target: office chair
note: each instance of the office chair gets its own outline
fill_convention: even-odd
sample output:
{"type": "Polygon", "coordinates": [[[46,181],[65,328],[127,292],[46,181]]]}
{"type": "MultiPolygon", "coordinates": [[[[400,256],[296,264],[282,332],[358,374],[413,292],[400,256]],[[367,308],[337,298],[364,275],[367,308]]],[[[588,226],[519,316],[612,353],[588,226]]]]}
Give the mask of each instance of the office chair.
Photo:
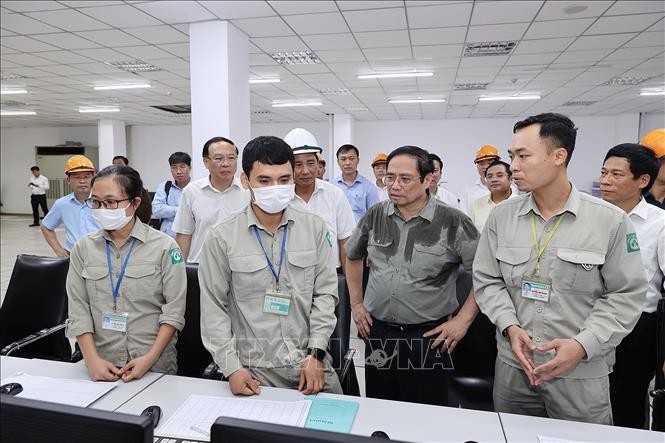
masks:
{"type": "Polygon", "coordinates": [[[0,354],[28,358],[37,358],[66,361],[71,360],[71,345],[64,333],[64,323],[67,317],[67,304],[66,281],[69,263],[68,258],[27,255],[18,255],[12,273],[5,297],[0,312],[0,354]]]}
{"type": "Polygon", "coordinates": [[[335,309],[335,313],[337,320],[336,326],[331,336],[328,352],[329,351],[332,357],[332,364],[339,378],[344,394],[349,395],[359,396],[360,392],[353,357],[355,350],[350,348],[350,336],[351,306],[345,277],[342,275],[338,275],[338,287],[339,301],[335,309]]]}
{"type": "MultiPolygon", "coordinates": [[[[493,398],[494,365],[497,353],[495,333],[496,329],[487,316],[480,311],[470,327],[466,335],[459,343],[453,352],[452,357],[455,368],[450,379],[450,390],[449,395],[451,406],[490,411],[494,411],[493,398]]],[[[457,280],[457,297],[460,307],[463,305],[473,284],[471,273],[460,269],[457,280]]]]}

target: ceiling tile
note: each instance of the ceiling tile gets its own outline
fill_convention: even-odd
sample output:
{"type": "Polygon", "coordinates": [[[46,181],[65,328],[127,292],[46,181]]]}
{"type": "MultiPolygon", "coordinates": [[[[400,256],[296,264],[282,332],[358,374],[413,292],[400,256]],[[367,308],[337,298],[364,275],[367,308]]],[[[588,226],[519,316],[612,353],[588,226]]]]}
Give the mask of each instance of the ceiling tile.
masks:
{"type": "Polygon", "coordinates": [[[4,29],[15,32],[19,34],[29,35],[34,34],[43,34],[61,31],[59,29],[23,15],[19,14],[3,14],[0,26],[4,29]]]}
{"type": "MultiPolygon", "coordinates": [[[[88,58],[80,55],[69,51],[51,51],[38,54],[40,57],[56,62],[66,64],[72,64],[89,63],[92,61],[88,58]]],[[[79,66],[76,67],[79,68],[79,66]]]]}
{"type": "Polygon", "coordinates": [[[557,63],[584,62],[592,62],[600,60],[612,52],[612,49],[601,49],[599,50],[577,51],[567,51],[559,56],[556,60],[557,63]]]}
{"type": "Polygon", "coordinates": [[[640,34],[629,42],[625,44],[625,47],[641,47],[658,46],[662,46],[665,39],[665,33],[659,32],[645,32],[640,34]]]}
{"type": "Polygon", "coordinates": [[[10,37],[2,37],[2,45],[19,51],[26,52],[35,52],[55,50],[60,49],[53,46],[37,40],[33,39],[29,37],[21,36],[12,36],[10,37]]]}
{"type": "Polygon", "coordinates": [[[141,45],[143,46],[124,47],[118,48],[117,51],[128,56],[129,58],[147,61],[158,59],[172,58],[172,54],[161,49],[155,46],[149,45],[141,45]]]}
{"type": "Polygon", "coordinates": [[[321,64],[308,64],[306,65],[290,65],[285,67],[288,71],[294,74],[301,74],[320,73],[329,72],[329,69],[325,65],[321,64]]]}
{"type": "Polygon", "coordinates": [[[410,29],[443,27],[464,26],[468,25],[473,4],[471,3],[463,3],[431,6],[419,7],[412,7],[407,4],[407,13],[410,29]]]}
{"type": "Polygon", "coordinates": [[[190,50],[189,43],[176,43],[172,44],[165,44],[159,45],[159,48],[169,52],[170,53],[177,56],[182,57],[188,58],[190,54],[190,50]]]}
{"type": "Polygon", "coordinates": [[[165,70],[185,70],[190,68],[189,63],[185,61],[180,58],[174,57],[169,57],[171,58],[151,60],[151,63],[165,70]]]}
{"type": "Polygon", "coordinates": [[[271,66],[276,64],[275,60],[268,55],[262,53],[258,54],[249,54],[249,66],[271,66]]]}
{"type": "Polygon", "coordinates": [[[661,1],[657,1],[649,0],[651,1],[624,0],[616,2],[604,15],[621,15],[634,14],[637,10],[641,13],[656,12],[665,12],[665,3],[661,1]]]}
{"type": "Polygon", "coordinates": [[[520,40],[526,30],[529,26],[529,23],[515,23],[511,24],[492,25],[472,26],[469,29],[466,39],[467,42],[486,42],[493,41],[516,40],[520,40]]]}
{"type": "Polygon", "coordinates": [[[189,41],[188,36],[170,26],[164,25],[159,26],[141,27],[125,29],[127,32],[144,41],[151,44],[177,43],[189,41]]]}
{"type": "Polygon", "coordinates": [[[303,39],[308,46],[314,51],[319,50],[350,49],[354,49],[358,47],[351,33],[343,33],[341,34],[313,35],[303,36],[303,39]]]}
{"type": "Polygon", "coordinates": [[[350,0],[346,1],[336,1],[337,4],[341,10],[356,10],[369,9],[386,8],[403,7],[404,3],[401,1],[380,1],[370,0],[366,1],[356,0],[350,0]]]}
{"type": "Polygon", "coordinates": [[[411,47],[396,47],[394,48],[377,48],[365,49],[364,52],[366,56],[369,61],[378,60],[412,59],[411,47]]]}
{"type": "Polygon", "coordinates": [[[575,39],[571,37],[566,38],[545,39],[537,40],[521,40],[515,50],[514,49],[512,55],[531,54],[538,54],[546,52],[560,52],[566,49],[575,39]]]}
{"type": "Polygon", "coordinates": [[[455,61],[462,53],[464,46],[460,44],[455,44],[453,45],[439,45],[417,46],[413,47],[414,56],[416,59],[431,58],[438,58],[455,57],[455,61]]]}
{"type": "Polygon", "coordinates": [[[389,47],[394,46],[409,46],[410,44],[409,35],[407,30],[396,30],[394,31],[357,32],[359,33],[353,33],[361,48],[389,47]]]}
{"type": "Polygon", "coordinates": [[[165,23],[173,24],[176,23],[188,23],[218,18],[202,6],[195,2],[189,1],[179,1],[172,0],[168,1],[155,1],[137,4],[133,6],[160,20],[165,23]]]}
{"type": "Polygon", "coordinates": [[[127,5],[119,5],[117,6],[93,7],[83,9],[84,13],[93,17],[103,22],[118,28],[149,26],[162,24],[160,21],[146,14],[133,6],[127,5]]]}
{"type": "Polygon", "coordinates": [[[293,15],[282,17],[299,35],[316,34],[343,33],[349,31],[344,19],[339,12],[332,12],[330,13],[309,14],[297,15],[293,15]]]}
{"type": "Polygon", "coordinates": [[[117,68],[113,67],[100,62],[95,63],[91,63],[77,64],[76,67],[87,72],[92,73],[99,74],[116,73],[121,71],[117,68]]]}
{"type": "Polygon", "coordinates": [[[2,6],[13,11],[18,12],[44,11],[62,9],[66,9],[67,7],[55,1],[37,1],[33,0],[29,1],[22,1],[6,0],[2,2],[2,6]]]}
{"type": "Polygon", "coordinates": [[[535,17],[544,2],[542,1],[502,1],[498,2],[494,1],[486,2],[475,2],[471,19],[471,25],[481,25],[501,23],[531,22],[535,17]]]}
{"type": "Polygon", "coordinates": [[[51,74],[51,75],[64,76],[69,76],[73,75],[86,74],[87,72],[76,68],[72,66],[62,65],[53,65],[51,66],[47,66],[41,67],[41,71],[42,70],[51,74]]]}
{"type": "Polygon", "coordinates": [[[78,36],[72,33],[59,33],[55,34],[44,34],[32,36],[36,39],[64,49],[72,50],[73,49],[80,49],[99,48],[100,45],[78,36]]]}
{"type": "Polygon", "coordinates": [[[62,0],[58,3],[62,3],[73,8],[88,8],[92,6],[96,7],[97,6],[109,6],[123,4],[123,1],[108,1],[98,0],[90,1],[92,0],[69,1],[62,1],[62,0]]]}
{"type": "Polygon", "coordinates": [[[28,14],[25,14],[35,19],[40,20],[67,31],[79,31],[105,29],[110,27],[109,26],[97,20],[87,16],[73,9],[62,10],[26,13],[28,14]]]}
{"type": "MultiPolygon", "coordinates": [[[[606,61],[623,60],[629,60],[633,59],[638,60],[650,58],[663,53],[664,49],[661,45],[661,47],[628,48],[617,50],[607,57],[606,61]]],[[[665,71],[665,64],[661,64],[661,68],[665,71]]]]}
{"type": "Polygon", "coordinates": [[[539,54],[532,54],[512,55],[506,65],[531,65],[548,64],[552,62],[558,55],[558,53],[543,53],[539,54]]]}
{"type": "Polygon", "coordinates": [[[74,34],[95,42],[103,46],[111,47],[134,46],[146,43],[122,31],[113,29],[107,30],[79,32],[74,34]]]}
{"type": "Polygon", "coordinates": [[[349,26],[353,32],[373,31],[406,29],[406,15],[403,8],[394,8],[390,9],[367,10],[355,11],[347,11],[343,13],[346,20],[349,26]]]}
{"type": "Polygon", "coordinates": [[[539,39],[563,37],[568,37],[572,36],[576,37],[584,32],[585,29],[594,22],[594,19],[589,18],[581,19],[558,20],[538,22],[533,24],[529,29],[523,39],[539,39]]]}
{"type": "Polygon", "coordinates": [[[232,20],[233,24],[246,33],[251,37],[263,37],[282,36],[295,35],[292,31],[280,17],[267,17],[265,18],[255,18],[232,20]]]}
{"type": "Polygon", "coordinates": [[[247,0],[221,1],[200,1],[198,2],[221,19],[236,19],[262,17],[268,17],[277,15],[273,9],[265,1],[247,0]]]}
{"type": "Polygon", "coordinates": [[[105,62],[114,62],[127,61],[128,56],[107,48],[103,48],[99,49],[86,49],[73,51],[76,53],[81,55],[98,61],[105,62]]]}
{"type": "Polygon", "coordinates": [[[252,40],[255,45],[264,51],[268,53],[290,51],[306,51],[309,49],[301,40],[301,39],[295,36],[289,36],[285,37],[257,38],[252,40]]]}
{"type": "Polygon", "coordinates": [[[617,48],[621,46],[626,42],[638,34],[619,34],[605,35],[583,36],[579,37],[568,49],[570,51],[587,50],[617,48]]]}
{"type": "Polygon", "coordinates": [[[48,65],[53,64],[53,62],[37,56],[25,53],[19,53],[15,54],[11,54],[3,55],[3,60],[8,60],[11,62],[30,67],[31,66],[37,66],[48,65]]]}
{"type": "Polygon", "coordinates": [[[321,60],[325,63],[345,62],[358,61],[365,61],[365,57],[362,52],[358,49],[348,49],[344,50],[334,50],[318,51],[317,54],[321,60]]]}
{"type": "Polygon", "coordinates": [[[624,32],[641,32],[660,20],[662,15],[658,14],[637,14],[635,15],[630,15],[606,17],[602,17],[585,32],[585,35],[598,34],[604,34],[624,32]]]}
{"type": "Polygon", "coordinates": [[[462,43],[465,41],[466,31],[466,27],[455,27],[451,28],[418,29],[410,31],[412,45],[440,45],[458,43],[462,43]]]}
{"type": "Polygon", "coordinates": [[[306,14],[312,13],[333,12],[339,11],[334,1],[325,0],[311,1],[304,2],[299,0],[297,1],[271,1],[267,2],[281,15],[306,14]]]}

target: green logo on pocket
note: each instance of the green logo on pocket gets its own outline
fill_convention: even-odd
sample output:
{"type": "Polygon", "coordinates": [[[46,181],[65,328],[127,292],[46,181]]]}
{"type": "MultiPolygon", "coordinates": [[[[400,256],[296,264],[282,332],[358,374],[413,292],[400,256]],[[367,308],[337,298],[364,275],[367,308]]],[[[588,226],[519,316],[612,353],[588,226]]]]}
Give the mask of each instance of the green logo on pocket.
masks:
{"type": "Polygon", "coordinates": [[[183,263],[184,261],[181,251],[179,248],[172,248],[169,250],[169,254],[171,261],[171,263],[174,264],[183,263]]]}
{"type": "Polygon", "coordinates": [[[332,248],[333,245],[331,235],[329,230],[326,234],[326,240],[330,247],[332,248]]]}
{"type": "Polygon", "coordinates": [[[630,233],[626,235],[627,248],[627,252],[630,253],[638,251],[640,251],[640,249],[636,233],[630,233]]]}

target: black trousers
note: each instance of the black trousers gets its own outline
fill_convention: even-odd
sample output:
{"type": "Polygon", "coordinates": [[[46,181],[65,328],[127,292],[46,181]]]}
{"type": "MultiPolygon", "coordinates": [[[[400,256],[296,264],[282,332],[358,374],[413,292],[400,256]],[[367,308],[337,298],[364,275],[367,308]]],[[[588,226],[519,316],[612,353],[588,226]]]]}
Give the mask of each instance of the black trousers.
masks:
{"type": "Polygon", "coordinates": [[[47,199],[45,194],[39,195],[31,194],[31,202],[33,217],[33,224],[39,224],[39,207],[40,205],[45,217],[48,212],[47,203],[47,199]]]}
{"type": "Polygon", "coordinates": [[[448,353],[429,349],[431,343],[436,337],[422,338],[423,333],[441,324],[444,320],[418,325],[397,326],[374,319],[369,338],[365,343],[365,376],[367,397],[391,400],[448,406],[448,394],[449,374],[452,363],[448,353]]]}
{"type": "Polygon", "coordinates": [[[648,429],[647,410],[648,387],[655,374],[656,366],[656,313],[647,313],[643,312],[632,332],[623,339],[616,350],[616,361],[613,372],[609,375],[610,383],[610,395],[614,425],[642,429],[648,429]]]}

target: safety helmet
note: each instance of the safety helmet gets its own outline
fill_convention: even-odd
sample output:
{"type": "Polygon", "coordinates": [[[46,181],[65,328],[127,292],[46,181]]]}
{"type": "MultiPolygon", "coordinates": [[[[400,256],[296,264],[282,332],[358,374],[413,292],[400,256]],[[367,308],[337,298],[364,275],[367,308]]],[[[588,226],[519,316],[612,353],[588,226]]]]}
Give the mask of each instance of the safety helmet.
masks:
{"type": "Polygon", "coordinates": [[[474,163],[477,163],[484,160],[489,159],[499,159],[500,157],[498,149],[492,145],[487,144],[480,147],[476,152],[474,163]]]}
{"type": "Polygon", "coordinates": [[[373,158],[371,165],[373,168],[376,164],[381,163],[387,163],[388,157],[386,153],[380,153],[376,154],[373,158]]]}
{"type": "Polygon", "coordinates": [[[657,158],[665,157],[665,128],[659,128],[653,130],[648,133],[641,139],[640,144],[650,149],[655,152],[657,158]]]}
{"type": "Polygon", "coordinates": [[[90,171],[94,173],[95,169],[93,164],[90,159],[89,159],[83,155],[74,155],[67,160],[65,167],[65,174],[69,174],[75,172],[79,172],[90,171]]]}
{"type": "Polygon", "coordinates": [[[296,128],[292,130],[284,137],[284,141],[292,148],[294,155],[301,154],[310,153],[319,154],[324,150],[319,146],[318,142],[312,133],[302,128],[296,128]]]}

